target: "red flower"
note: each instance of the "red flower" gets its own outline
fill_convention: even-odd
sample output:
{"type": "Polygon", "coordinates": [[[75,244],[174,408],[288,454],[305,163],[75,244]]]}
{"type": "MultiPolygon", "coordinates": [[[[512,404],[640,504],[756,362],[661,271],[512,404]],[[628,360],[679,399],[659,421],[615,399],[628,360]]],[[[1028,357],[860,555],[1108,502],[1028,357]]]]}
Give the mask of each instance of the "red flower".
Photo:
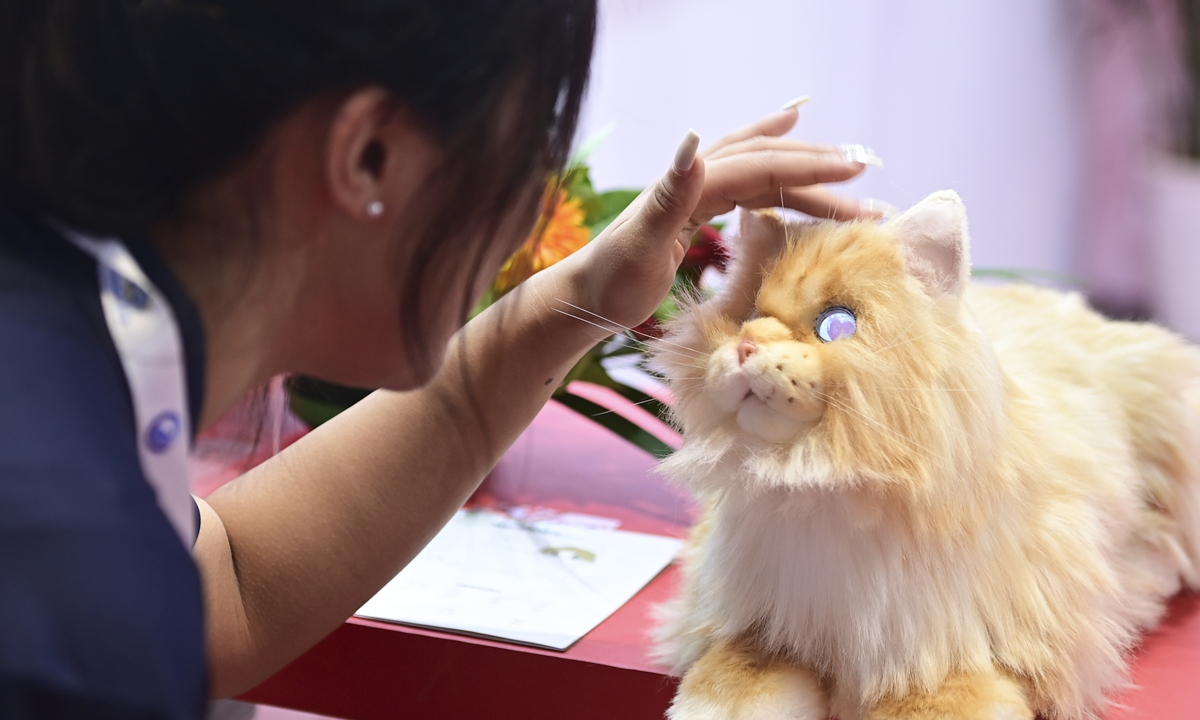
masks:
{"type": "Polygon", "coordinates": [[[706,268],[714,265],[723,272],[726,268],[729,258],[724,241],[718,230],[710,225],[703,225],[693,236],[691,244],[684,257],[679,270],[680,277],[684,277],[694,284],[698,282],[700,276],[706,268]]]}
{"type": "Polygon", "coordinates": [[[656,317],[653,315],[638,326],[632,329],[635,338],[639,340],[644,340],[661,338],[664,333],[661,325],[656,317]]]}

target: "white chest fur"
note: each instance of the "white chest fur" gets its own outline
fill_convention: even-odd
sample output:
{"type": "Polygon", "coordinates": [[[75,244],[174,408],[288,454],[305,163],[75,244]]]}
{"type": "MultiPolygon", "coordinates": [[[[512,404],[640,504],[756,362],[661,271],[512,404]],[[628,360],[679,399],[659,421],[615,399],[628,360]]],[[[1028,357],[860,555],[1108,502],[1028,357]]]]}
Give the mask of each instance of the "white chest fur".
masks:
{"type": "Polygon", "coordinates": [[[914,684],[937,683],[951,666],[981,666],[989,662],[988,633],[975,601],[979,589],[963,571],[965,547],[923,547],[915,553],[912,533],[884,509],[865,506],[851,494],[822,491],[764,491],[741,497],[725,497],[714,515],[713,534],[696,564],[698,586],[705,588],[715,618],[721,618],[721,634],[736,635],[753,627],[772,649],[786,653],[803,664],[853,686],[851,692],[869,695],[899,691],[914,684]]]}

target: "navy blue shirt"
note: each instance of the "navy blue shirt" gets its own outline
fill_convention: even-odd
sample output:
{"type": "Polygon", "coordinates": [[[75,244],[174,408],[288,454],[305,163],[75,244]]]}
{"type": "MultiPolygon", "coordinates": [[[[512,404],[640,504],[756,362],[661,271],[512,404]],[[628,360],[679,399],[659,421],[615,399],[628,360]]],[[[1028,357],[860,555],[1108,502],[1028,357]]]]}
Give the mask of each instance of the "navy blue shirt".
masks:
{"type": "MultiPolygon", "coordinates": [[[[197,568],[161,509],[140,467],[131,399],[121,365],[102,314],[95,261],[44,224],[28,221],[0,206],[0,718],[196,719],[203,716],[207,691],[203,629],[203,604],[197,568]]],[[[203,337],[197,311],[147,241],[126,243],[145,272],[171,303],[184,342],[189,399],[195,428],[203,394],[203,337]]]]}

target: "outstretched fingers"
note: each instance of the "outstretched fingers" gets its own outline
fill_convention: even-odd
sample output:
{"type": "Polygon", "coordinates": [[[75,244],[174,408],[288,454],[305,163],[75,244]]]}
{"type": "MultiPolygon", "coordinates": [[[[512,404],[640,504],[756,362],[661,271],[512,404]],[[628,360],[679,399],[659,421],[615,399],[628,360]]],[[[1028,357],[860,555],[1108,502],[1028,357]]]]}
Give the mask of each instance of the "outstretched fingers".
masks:
{"type": "Polygon", "coordinates": [[[694,215],[704,220],[733,210],[736,206],[763,207],[779,205],[782,187],[783,202],[787,204],[789,193],[797,209],[813,208],[819,210],[815,216],[828,217],[832,211],[841,219],[845,213],[839,213],[828,191],[809,187],[823,183],[846,181],[860,174],[866,168],[863,164],[847,160],[841,153],[772,149],[753,152],[740,153],[713,160],[708,165],[704,191],[694,215]]]}
{"type": "Polygon", "coordinates": [[[838,194],[821,185],[804,188],[784,188],[781,192],[778,188],[759,197],[738,203],[742,208],[757,209],[780,206],[799,211],[815,218],[842,221],[850,221],[858,219],[881,219],[895,213],[895,209],[877,200],[862,200],[838,194]]]}
{"type": "Polygon", "coordinates": [[[707,159],[713,156],[729,146],[754,138],[762,136],[769,137],[779,137],[790,131],[797,123],[799,115],[797,108],[791,108],[771,114],[753,124],[742,128],[723,137],[702,152],[701,156],[707,159]]]}
{"type": "Polygon", "coordinates": [[[841,153],[836,146],[812,143],[790,138],[762,136],[757,136],[728,144],[715,151],[709,153],[704,156],[706,160],[711,161],[738,154],[772,150],[809,152],[818,153],[841,153]]]}

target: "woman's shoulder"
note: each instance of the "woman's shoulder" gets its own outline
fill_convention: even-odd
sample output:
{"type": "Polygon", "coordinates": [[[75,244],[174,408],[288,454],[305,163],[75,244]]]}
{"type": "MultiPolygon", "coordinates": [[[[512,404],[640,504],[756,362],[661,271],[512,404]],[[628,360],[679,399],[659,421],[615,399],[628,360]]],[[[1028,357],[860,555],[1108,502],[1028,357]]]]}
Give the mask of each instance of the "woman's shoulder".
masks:
{"type": "Polygon", "coordinates": [[[0,368],[0,462],[10,467],[20,458],[45,458],[64,463],[75,459],[93,462],[99,459],[88,450],[104,450],[101,456],[112,456],[126,446],[135,464],[137,460],[132,415],[119,359],[104,322],[93,261],[47,228],[23,221],[13,213],[0,209],[0,347],[4,347],[4,360],[0,368]]]}
{"type": "MultiPolygon", "coordinates": [[[[68,341],[82,351],[84,346],[95,352],[78,359],[105,362],[115,371],[119,369],[119,359],[106,330],[100,299],[95,261],[47,224],[31,220],[0,204],[0,331],[7,356],[40,352],[48,343],[68,341]]],[[[113,379],[120,381],[119,372],[113,379]]]]}
{"type": "Polygon", "coordinates": [[[38,701],[92,703],[153,709],[154,717],[196,717],[205,692],[201,598],[196,570],[141,473],[130,401],[117,354],[107,331],[100,303],[95,263],[64,240],[0,210],[0,460],[0,585],[0,696],[12,695],[15,678],[38,701]]]}

